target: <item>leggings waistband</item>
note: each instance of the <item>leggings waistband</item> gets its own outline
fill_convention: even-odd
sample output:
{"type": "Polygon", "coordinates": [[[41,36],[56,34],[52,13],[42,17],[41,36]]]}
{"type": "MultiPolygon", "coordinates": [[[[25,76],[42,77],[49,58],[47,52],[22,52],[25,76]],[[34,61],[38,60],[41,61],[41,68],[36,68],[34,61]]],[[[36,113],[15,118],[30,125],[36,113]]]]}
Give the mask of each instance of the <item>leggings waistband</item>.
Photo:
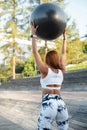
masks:
{"type": "Polygon", "coordinates": [[[42,96],[42,102],[46,101],[51,99],[62,100],[61,96],[60,95],[52,94],[46,94],[42,96]]]}

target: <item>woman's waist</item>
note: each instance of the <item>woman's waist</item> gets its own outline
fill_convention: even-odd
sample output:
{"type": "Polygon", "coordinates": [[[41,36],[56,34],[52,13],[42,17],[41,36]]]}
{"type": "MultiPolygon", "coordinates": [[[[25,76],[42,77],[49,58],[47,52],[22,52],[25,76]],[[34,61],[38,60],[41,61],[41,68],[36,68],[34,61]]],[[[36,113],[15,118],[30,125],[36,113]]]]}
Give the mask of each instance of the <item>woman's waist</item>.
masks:
{"type": "Polygon", "coordinates": [[[44,88],[42,85],[42,93],[45,94],[59,94],[60,92],[61,86],[57,84],[49,84],[48,86],[47,84],[44,88]]]}
{"type": "Polygon", "coordinates": [[[40,85],[42,86],[42,89],[47,89],[54,90],[52,89],[56,90],[60,90],[61,89],[61,85],[59,84],[48,84],[44,85],[40,85]]]}
{"type": "Polygon", "coordinates": [[[42,89],[42,93],[43,95],[46,94],[60,94],[60,90],[58,89],[59,90],[55,89],[50,89],[44,88],[46,89],[42,89]]]}

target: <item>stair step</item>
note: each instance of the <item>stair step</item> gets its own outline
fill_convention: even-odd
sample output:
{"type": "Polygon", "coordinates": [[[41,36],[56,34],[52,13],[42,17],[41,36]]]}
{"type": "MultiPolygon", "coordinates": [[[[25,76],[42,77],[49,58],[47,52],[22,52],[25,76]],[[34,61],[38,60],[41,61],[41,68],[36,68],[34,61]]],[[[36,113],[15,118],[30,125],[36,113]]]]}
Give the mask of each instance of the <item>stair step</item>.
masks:
{"type": "Polygon", "coordinates": [[[72,129],[81,130],[87,130],[87,123],[85,123],[75,120],[71,120],[70,125],[70,127],[74,128],[72,129]]]}
{"type": "MultiPolygon", "coordinates": [[[[66,90],[66,88],[68,92],[68,90],[71,91],[69,90],[76,91],[80,91],[78,90],[82,91],[86,91],[87,89],[87,69],[85,69],[81,70],[68,72],[65,73],[63,85],[65,87],[62,87],[62,90],[66,90]],[[75,86],[79,86],[78,88],[75,86]]],[[[20,91],[25,90],[41,90],[40,80],[40,76],[31,78],[18,79],[12,80],[5,84],[0,85],[0,90],[16,90],[20,91]]]]}

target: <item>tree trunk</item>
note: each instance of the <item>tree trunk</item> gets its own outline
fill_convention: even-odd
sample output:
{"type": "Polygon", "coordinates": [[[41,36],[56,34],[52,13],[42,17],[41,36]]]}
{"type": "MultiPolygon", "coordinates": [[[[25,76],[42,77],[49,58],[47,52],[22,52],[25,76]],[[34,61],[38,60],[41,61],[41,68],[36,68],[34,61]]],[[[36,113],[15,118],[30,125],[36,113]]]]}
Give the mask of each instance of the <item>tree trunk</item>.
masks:
{"type": "Polygon", "coordinates": [[[48,49],[47,45],[47,41],[45,41],[45,56],[47,53],[48,49]]]}
{"type": "Polygon", "coordinates": [[[13,54],[13,79],[15,79],[15,54],[13,54]]]}

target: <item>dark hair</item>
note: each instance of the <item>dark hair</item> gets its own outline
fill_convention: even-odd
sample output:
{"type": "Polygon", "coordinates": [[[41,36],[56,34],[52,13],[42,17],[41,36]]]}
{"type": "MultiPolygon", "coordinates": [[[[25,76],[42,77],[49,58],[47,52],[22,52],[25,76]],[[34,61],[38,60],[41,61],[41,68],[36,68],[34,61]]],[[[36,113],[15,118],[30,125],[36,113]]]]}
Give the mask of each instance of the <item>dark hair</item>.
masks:
{"type": "Polygon", "coordinates": [[[59,60],[58,53],[54,50],[47,52],[46,56],[45,61],[47,65],[56,69],[61,69],[59,60]]]}

